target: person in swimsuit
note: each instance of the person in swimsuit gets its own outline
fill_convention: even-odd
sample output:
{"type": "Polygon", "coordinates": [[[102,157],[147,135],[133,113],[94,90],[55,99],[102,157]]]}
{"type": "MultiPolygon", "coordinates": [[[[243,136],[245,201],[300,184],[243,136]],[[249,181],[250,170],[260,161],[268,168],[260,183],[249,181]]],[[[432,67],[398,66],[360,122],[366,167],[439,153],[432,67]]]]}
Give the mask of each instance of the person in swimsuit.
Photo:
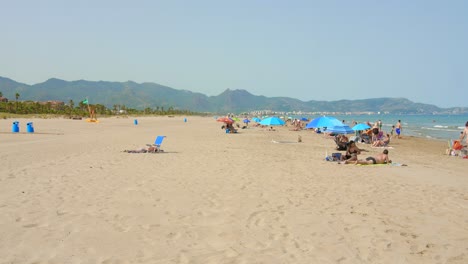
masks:
{"type": "Polygon", "coordinates": [[[349,141],[345,156],[344,155],[345,159],[344,163],[347,164],[352,163],[358,160],[357,155],[361,153],[363,151],[368,151],[357,147],[355,142],[351,140],[352,141],[349,141]]]}
{"type": "Polygon", "coordinates": [[[397,138],[400,138],[400,135],[402,131],[401,120],[397,120],[399,121],[397,122],[395,131],[397,135],[397,138]]]}
{"type": "Polygon", "coordinates": [[[383,147],[387,146],[390,142],[390,136],[388,133],[387,135],[382,138],[383,139],[378,140],[375,142],[374,142],[372,146],[375,147],[383,147]]]}
{"type": "Polygon", "coordinates": [[[388,151],[386,148],[382,153],[375,155],[377,156],[372,157],[368,157],[364,160],[356,160],[354,164],[368,165],[375,164],[386,164],[391,163],[391,161],[388,156],[388,151]]]}
{"type": "Polygon", "coordinates": [[[467,146],[468,144],[468,120],[465,125],[465,127],[463,131],[461,132],[460,139],[460,144],[461,142],[463,146],[467,146]],[[463,143],[463,138],[466,138],[465,141],[464,145],[463,143]]]}

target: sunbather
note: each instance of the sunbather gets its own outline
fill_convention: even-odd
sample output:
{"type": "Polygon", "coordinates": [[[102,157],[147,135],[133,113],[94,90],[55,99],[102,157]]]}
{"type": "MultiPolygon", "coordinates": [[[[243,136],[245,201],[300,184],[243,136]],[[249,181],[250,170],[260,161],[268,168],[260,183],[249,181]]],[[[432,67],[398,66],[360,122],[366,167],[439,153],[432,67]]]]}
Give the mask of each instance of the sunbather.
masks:
{"type": "Polygon", "coordinates": [[[344,157],[344,163],[347,164],[352,163],[358,160],[357,155],[361,153],[362,151],[366,151],[368,150],[358,148],[356,145],[357,144],[353,141],[349,141],[348,147],[347,148],[346,153],[344,157]]]}
{"type": "Polygon", "coordinates": [[[346,150],[347,148],[349,143],[349,139],[345,135],[341,135],[339,134],[334,137],[335,142],[337,146],[336,149],[339,150],[346,150]]]}
{"type": "Polygon", "coordinates": [[[375,147],[386,147],[390,142],[390,135],[388,134],[381,139],[374,142],[372,146],[375,147]]]}
{"type": "Polygon", "coordinates": [[[372,157],[368,157],[364,160],[356,160],[354,164],[368,165],[375,164],[386,164],[391,163],[391,161],[388,156],[388,151],[386,148],[382,153],[378,154],[377,155],[372,157]]]}
{"type": "Polygon", "coordinates": [[[154,146],[147,146],[149,147],[144,147],[140,149],[134,150],[124,150],[124,152],[131,153],[151,153],[158,152],[158,149],[154,146]]]}

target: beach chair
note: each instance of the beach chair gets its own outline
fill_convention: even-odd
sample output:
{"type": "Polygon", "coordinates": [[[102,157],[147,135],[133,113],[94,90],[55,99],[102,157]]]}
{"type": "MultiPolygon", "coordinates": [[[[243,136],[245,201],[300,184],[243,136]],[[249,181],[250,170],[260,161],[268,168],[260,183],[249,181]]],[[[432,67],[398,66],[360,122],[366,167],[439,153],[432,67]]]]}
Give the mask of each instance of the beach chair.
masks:
{"type": "Polygon", "coordinates": [[[348,143],[347,142],[343,142],[341,141],[339,136],[338,135],[334,137],[334,140],[337,146],[336,147],[337,150],[346,150],[347,148],[348,143]]]}
{"type": "Polygon", "coordinates": [[[361,143],[369,144],[371,143],[371,139],[368,134],[363,133],[361,136],[361,143]]]}
{"type": "Polygon", "coordinates": [[[163,141],[166,136],[157,136],[154,143],[152,144],[147,144],[147,146],[152,147],[154,147],[152,151],[148,151],[154,153],[159,152],[163,152],[165,151],[161,149],[161,145],[163,141]]]}

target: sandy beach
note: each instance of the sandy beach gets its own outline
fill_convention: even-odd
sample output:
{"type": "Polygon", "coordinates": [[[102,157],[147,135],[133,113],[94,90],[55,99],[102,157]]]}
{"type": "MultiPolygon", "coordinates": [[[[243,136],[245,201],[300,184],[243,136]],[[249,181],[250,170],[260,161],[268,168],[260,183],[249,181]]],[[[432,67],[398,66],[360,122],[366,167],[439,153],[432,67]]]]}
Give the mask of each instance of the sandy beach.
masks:
{"type": "MultiPolygon", "coordinates": [[[[132,118],[104,118],[98,123],[88,123],[83,120],[55,119],[0,119],[0,263],[268,263],[468,263],[468,160],[445,155],[446,142],[410,137],[392,140],[389,156],[395,163],[404,163],[409,166],[371,166],[341,165],[323,160],[326,153],[336,152],[333,140],[307,130],[293,131],[283,126],[273,131],[251,127],[239,130],[239,134],[225,134],[213,117],[177,117],[139,117],[135,126],[132,118]],[[162,145],[163,153],[126,153],[122,150],[138,149],[154,141],[157,135],[167,135],[162,145]],[[13,120],[20,121],[20,133],[11,133],[13,120]],[[26,122],[33,122],[36,133],[26,133],[26,122]],[[303,142],[297,143],[299,134],[303,142]]],[[[384,150],[360,144],[367,151],[359,157],[363,158],[384,150]]]]}

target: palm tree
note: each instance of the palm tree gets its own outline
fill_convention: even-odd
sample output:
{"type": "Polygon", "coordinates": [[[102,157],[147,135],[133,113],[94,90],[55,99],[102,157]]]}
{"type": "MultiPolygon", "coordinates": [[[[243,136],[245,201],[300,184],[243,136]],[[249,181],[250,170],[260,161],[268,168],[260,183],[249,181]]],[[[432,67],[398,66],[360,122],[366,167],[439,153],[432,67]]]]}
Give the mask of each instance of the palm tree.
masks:
{"type": "Polygon", "coordinates": [[[15,94],[16,101],[15,112],[19,112],[17,111],[18,107],[18,100],[20,96],[20,95],[17,91],[15,94]]]}
{"type": "Polygon", "coordinates": [[[74,106],[74,102],[71,98],[69,101],[70,115],[71,117],[72,115],[74,106]]]}

